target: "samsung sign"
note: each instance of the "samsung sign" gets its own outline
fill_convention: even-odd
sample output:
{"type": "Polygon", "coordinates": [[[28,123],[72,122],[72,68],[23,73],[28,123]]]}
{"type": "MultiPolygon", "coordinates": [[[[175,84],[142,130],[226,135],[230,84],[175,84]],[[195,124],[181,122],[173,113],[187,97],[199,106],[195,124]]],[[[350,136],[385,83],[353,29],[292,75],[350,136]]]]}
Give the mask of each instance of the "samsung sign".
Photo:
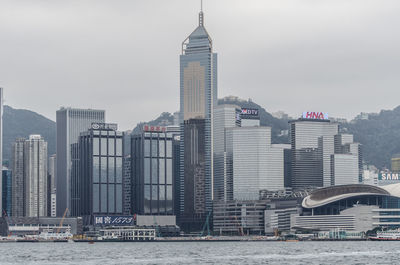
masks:
{"type": "Polygon", "coordinates": [[[324,120],[328,120],[328,113],[320,112],[303,112],[302,117],[304,119],[313,119],[324,120]]]}
{"type": "Polygon", "coordinates": [[[382,181],[389,180],[397,180],[398,182],[400,174],[396,173],[386,172],[381,172],[378,176],[378,180],[384,180],[382,181]]]}

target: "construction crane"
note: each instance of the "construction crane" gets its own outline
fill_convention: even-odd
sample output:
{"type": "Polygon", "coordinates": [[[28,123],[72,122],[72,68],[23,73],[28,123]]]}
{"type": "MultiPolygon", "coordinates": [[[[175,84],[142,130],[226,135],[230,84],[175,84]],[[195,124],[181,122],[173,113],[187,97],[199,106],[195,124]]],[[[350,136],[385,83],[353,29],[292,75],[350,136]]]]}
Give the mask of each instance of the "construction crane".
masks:
{"type": "Polygon", "coordinates": [[[60,222],[59,226],[57,230],[57,234],[60,233],[60,230],[63,224],[65,218],[68,211],[68,208],[66,208],[64,212],[63,216],[60,222]]]}
{"type": "Polygon", "coordinates": [[[207,236],[210,236],[211,235],[210,230],[209,219],[211,215],[211,211],[210,211],[207,216],[206,219],[206,220],[203,226],[200,236],[203,236],[204,233],[206,228],[207,228],[207,236]]]}

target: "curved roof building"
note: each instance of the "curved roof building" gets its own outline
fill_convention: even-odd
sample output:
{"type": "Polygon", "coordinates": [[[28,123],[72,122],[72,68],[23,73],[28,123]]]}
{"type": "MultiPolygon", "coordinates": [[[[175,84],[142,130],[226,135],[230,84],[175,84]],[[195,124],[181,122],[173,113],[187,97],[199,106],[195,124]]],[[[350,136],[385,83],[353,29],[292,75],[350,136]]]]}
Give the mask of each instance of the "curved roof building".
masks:
{"type": "Polygon", "coordinates": [[[296,217],[293,227],[297,227],[324,230],[340,229],[358,231],[366,231],[378,226],[393,227],[400,227],[400,183],[398,184],[392,184],[384,186],[375,186],[362,184],[340,185],[317,189],[303,199],[302,204],[303,211],[302,215],[296,217]]]}

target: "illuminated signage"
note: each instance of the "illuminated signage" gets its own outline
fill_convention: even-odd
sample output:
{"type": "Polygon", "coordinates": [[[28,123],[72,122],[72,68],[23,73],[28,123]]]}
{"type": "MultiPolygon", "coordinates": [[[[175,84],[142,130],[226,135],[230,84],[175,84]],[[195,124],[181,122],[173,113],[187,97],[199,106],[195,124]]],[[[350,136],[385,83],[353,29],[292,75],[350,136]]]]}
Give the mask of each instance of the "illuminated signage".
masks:
{"type": "Polygon", "coordinates": [[[303,112],[302,117],[304,119],[313,119],[324,120],[328,120],[328,113],[318,112],[303,112]]]}
{"type": "Polygon", "coordinates": [[[258,109],[242,108],[241,111],[241,115],[246,115],[257,116],[259,115],[259,111],[258,109]]]}
{"type": "Polygon", "coordinates": [[[398,180],[396,181],[400,180],[399,178],[400,174],[396,173],[386,172],[381,172],[378,176],[378,180],[398,180]]]}
{"type": "Polygon", "coordinates": [[[112,130],[116,131],[118,128],[117,124],[107,123],[92,123],[91,126],[92,129],[95,130],[112,130]]]}
{"type": "Polygon", "coordinates": [[[94,224],[100,226],[127,226],[134,225],[134,221],[135,221],[133,216],[94,216],[94,224]]]}
{"type": "Polygon", "coordinates": [[[166,127],[162,126],[156,126],[144,125],[143,127],[143,131],[148,132],[166,132],[166,127]]]}

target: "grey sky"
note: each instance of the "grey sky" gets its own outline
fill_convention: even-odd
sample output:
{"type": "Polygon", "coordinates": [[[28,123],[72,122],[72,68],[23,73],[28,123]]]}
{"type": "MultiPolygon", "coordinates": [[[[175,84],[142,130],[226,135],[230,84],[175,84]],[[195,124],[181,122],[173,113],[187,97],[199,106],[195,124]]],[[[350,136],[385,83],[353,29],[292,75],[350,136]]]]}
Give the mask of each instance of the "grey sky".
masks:
{"type": "MultiPolygon", "coordinates": [[[[16,108],[26,108],[40,113],[54,120],[56,110],[61,106],[106,109],[107,122],[117,122],[122,130],[134,127],[137,122],[153,119],[164,111],[174,112],[179,109],[179,55],[181,51],[181,43],[197,25],[197,17],[200,5],[198,0],[148,0],[144,1],[124,0],[50,0],[44,1],[0,0],[0,86],[4,86],[6,104],[16,108]]],[[[393,108],[400,104],[400,37],[398,33],[400,22],[400,0],[270,0],[204,0],[205,26],[213,39],[215,51],[219,54],[219,97],[234,95],[245,99],[251,98],[271,112],[281,110],[296,116],[307,110],[328,112],[331,116],[351,118],[362,111],[371,112],[393,108]]]]}

